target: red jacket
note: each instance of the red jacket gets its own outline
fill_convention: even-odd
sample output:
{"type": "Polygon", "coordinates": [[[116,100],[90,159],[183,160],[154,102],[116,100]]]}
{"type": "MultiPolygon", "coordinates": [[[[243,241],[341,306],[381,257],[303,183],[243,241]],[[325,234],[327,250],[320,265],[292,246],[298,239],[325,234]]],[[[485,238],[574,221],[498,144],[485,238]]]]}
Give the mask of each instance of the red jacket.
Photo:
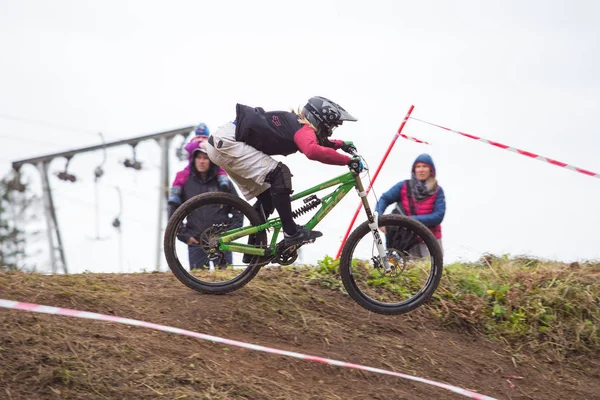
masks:
{"type": "MultiPolygon", "coordinates": [[[[413,202],[415,210],[416,215],[420,215],[433,214],[435,202],[440,190],[439,186],[433,195],[429,196],[421,201],[416,201],[413,197],[413,202]]],[[[399,200],[402,204],[407,215],[410,216],[412,215],[408,199],[407,189],[408,185],[404,184],[400,191],[400,195],[399,200]]],[[[429,228],[437,239],[441,239],[442,235],[441,228],[441,224],[433,226],[429,228]]]]}

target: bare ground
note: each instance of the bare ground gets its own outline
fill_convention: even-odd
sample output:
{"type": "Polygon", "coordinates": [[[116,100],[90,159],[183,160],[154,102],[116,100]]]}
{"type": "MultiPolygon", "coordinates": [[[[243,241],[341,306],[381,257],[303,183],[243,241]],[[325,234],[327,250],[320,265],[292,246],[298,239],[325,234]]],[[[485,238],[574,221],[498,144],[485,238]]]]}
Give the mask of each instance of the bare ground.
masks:
{"type": "MultiPolygon", "coordinates": [[[[95,274],[56,276],[16,273],[0,273],[0,298],[84,310],[153,322],[237,340],[400,372],[455,385],[501,399],[600,399],[600,360],[598,355],[571,356],[559,363],[547,354],[513,346],[474,332],[445,328],[426,306],[404,316],[381,316],[364,310],[340,291],[327,289],[294,271],[272,268],[264,270],[245,288],[225,296],[202,295],[184,287],[169,273],[121,275],[95,274]],[[524,379],[511,379],[514,388],[506,379],[517,375],[524,379]]],[[[347,369],[222,345],[167,333],[117,324],[0,309],[0,398],[9,399],[356,399],[461,399],[465,397],[431,386],[394,377],[347,369]]]]}

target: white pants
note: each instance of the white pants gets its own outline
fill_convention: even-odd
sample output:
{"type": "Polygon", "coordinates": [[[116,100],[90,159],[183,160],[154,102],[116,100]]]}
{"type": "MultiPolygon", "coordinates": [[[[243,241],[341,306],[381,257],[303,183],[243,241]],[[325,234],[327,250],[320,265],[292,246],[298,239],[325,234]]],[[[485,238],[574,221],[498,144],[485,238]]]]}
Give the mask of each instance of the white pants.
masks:
{"type": "Polygon", "coordinates": [[[278,166],[278,161],[249,145],[243,142],[236,141],[235,136],[235,125],[232,123],[228,123],[219,127],[216,132],[212,135],[214,145],[207,144],[207,153],[210,160],[226,171],[229,176],[237,185],[240,189],[246,200],[250,200],[271,187],[265,180],[266,176],[278,166]]]}

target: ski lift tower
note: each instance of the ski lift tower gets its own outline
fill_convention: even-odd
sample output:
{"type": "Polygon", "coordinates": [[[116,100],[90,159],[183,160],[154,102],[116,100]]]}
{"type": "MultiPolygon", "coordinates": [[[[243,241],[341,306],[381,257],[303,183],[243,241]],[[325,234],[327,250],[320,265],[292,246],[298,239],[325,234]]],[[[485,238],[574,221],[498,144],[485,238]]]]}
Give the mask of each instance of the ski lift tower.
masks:
{"type": "Polygon", "coordinates": [[[141,142],[148,140],[156,140],[161,148],[161,164],[158,219],[157,248],[156,268],[158,271],[160,265],[162,246],[162,231],[169,185],[169,169],[168,152],[172,139],[179,134],[185,138],[194,127],[190,126],[183,128],[116,141],[82,148],[15,161],[11,163],[18,181],[21,167],[26,164],[30,164],[36,167],[41,175],[42,183],[44,210],[46,222],[48,243],[52,272],[56,273],[59,269],[64,273],[68,273],[64,249],[54,205],[51,186],[48,177],[48,166],[54,158],[65,158],[67,162],[64,171],[57,174],[59,179],[74,182],[76,181],[76,176],[68,172],[69,161],[78,154],[106,149],[113,147],[128,145],[133,148],[134,156],[132,160],[126,160],[123,165],[137,170],[141,170],[141,163],[135,159],[135,146],[141,142]]]}

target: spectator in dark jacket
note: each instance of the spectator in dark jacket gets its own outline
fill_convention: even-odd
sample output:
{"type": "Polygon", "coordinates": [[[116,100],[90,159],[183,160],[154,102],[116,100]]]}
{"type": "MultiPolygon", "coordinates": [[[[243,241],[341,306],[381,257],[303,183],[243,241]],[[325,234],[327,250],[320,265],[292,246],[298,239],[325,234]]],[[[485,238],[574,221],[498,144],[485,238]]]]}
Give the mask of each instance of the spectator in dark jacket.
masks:
{"type": "MultiPolygon", "coordinates": [[[[188,249],[190,269],[204,269],[209,267],[211,260],[200,245],[199,240],[201,234],[215,224],[226,223],[230,229],[242,226],[243,217],[238,211],[232,216],[229,210],[220,208],[218,204],[213,205],[206,205],[192,212],[187,218],[187,223],[182,224],[177,236],[179,240],[187,244],[188,249]]],[[[230,187],[226,190],[220,187],[218,177],[219,167],[210,161],[204,148],[198,144],[195,148],[189,148],[190,173],[182,187],[181,194],[181,204],[197,195],[211,192],[224,191],[238,195],[235,189],[229,182],[230,187]]],[[[224,256],[216,260],[212,260],[216,268],[224,268],[232,263],[232,252],[224,252],[224,256]]],[[[169,202],[169,217],[173,214],[179,205],[175,202],[169,202]]]]}
{"type": "MultiPolygon", "coordinates": [[[[376,205],[376,210],[379,215],[383,215],[387,207],[394,203],[398,203],[396,207],[401,214],[405,214],[421,222],[430,229],[441,245],[442,232],[441,224],[445,215],[446,205],[444,191],[437,183],[435,166],[430,155],[421,153],[414,161],[411,172],[411,179],[399,182],[381,196],[376,205]],[[407,197],[412,196],[415,212],[412,216],[411,208],[407,197]]],[[[429,255],[426,245],[421,243],[409,250],[410,254],[416,257],[425,257],[429,255]]]]}

